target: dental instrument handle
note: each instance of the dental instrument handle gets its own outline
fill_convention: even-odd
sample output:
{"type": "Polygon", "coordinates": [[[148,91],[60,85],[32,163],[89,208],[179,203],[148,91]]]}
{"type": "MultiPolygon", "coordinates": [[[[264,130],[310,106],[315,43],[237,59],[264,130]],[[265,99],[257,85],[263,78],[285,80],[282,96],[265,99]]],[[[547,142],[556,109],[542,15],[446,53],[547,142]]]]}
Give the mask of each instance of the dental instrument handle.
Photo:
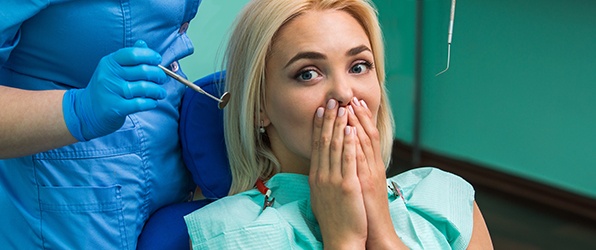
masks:
{"type": "MultiPolygon", "coordinates": [[[[173,78],[179,82],[193,89],[194,90],[203,94],[207,94],[209,96],[213,99],[214,97],[205,92],[203,89],[193,83],[192,83],[186,79],[175,73],[165,67],[161,65],[158,65],[158,67],[162,69],[167,75],[173,78]]],[[[214,99],[217,100],[217,98],[214,99]]]]}
{"type": "Polygon", "coordinates": [[[207,96],[212,99],[217,101],[219,103],[218,106],[221,110],[222,109],[226,106],[228,101],[229,101],[229,93],[227,92],[222,95],[221,99],[214,96],[205,91],[197,85],[192,82],[173,72],[165,67],[161,65],[157,66],[162,69],[167,75],[173,78],[179,82],[185,85],[198,92],[207,96]]]}
{"type": "Polygon", "coordinates": [[[448,33],[448,42],[449,46],[451,44],[453,31],[454,21],[455,10],[456,0],[452,0],[451,8],[450,13],[450,21],[448,33]]]}

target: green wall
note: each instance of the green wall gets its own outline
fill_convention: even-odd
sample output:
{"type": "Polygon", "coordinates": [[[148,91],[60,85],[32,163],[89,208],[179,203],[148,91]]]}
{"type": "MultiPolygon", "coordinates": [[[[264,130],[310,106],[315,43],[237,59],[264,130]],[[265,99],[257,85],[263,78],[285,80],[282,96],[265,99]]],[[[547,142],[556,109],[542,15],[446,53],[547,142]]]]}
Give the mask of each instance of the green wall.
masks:
{"type": "MultiPolygon", "coordinates": [[[[461,0],[457,2],[450,68],[445,74],[434,76],[446,66],[447,50],[447,32],[451,0],[424,0],[423,4],[422,75],[422,109],[420,143],[423,149],[487,166],[496,170],[537,181],[596,199],[596,0],[522,0],[461,0]]],[[[407,143],[412,143],[414,106],[416,25],[416,0],[375,0],[386,39],[387,84],[396,120],[396,138],[407,143]]],[[[181,62],[190,79],[196,79],[219,69],[229,27],[234,17],[247,0],[227,0],[224,9],[222,1],[204,0],[188,32],[196,46],[195,54],[181,62]]]]}
{"type": "Polygon", "coordinates": [[[200,6],[196,17],[191,22],[187,33],[193,42],[195,47],[195,51],[192,55],[181,60],[180,63],[189,80],[195,80],[214,72],[222,69],[222,62],[225,51],[227,38],[230,32],[230,29],[235,17],[242,8],[249,0],[227,0],[223,1],[217,0],[203,0],[200,6]]]}
{"type": "Polygon", "coordinates": [[[396,125],[395,136],[404,142],[411,143],[413,139],[414,124],[412,120],[414,115],[414,92],[415,80],[414,76],[415,66],[415,50],[416,42],[415,38],[416,28],[416,1],[377,1],[375,3],[379,11],[379,18],[385,39],[386,55],[386,84],[391,101],[396,125]]]}
{"type": "MultiPolygon", "coordinates": [[[[423,1],[422,99],[421,144],[423,149],[460,159],[488,166],[497,170],[530,179],[590,197],[596,198],[596,1],[588,0],[565,1],[557,0],[495,1],[491,0],[457,1],[450,70],[439,76],[434,75],[445,68],[447,55],[447,31],[451,1],[423,1]]],[[[398,118],[397,138],[406,142],[411,142],[412,111],[402,111],[403,107],[409,108],[413,100],[412,87],[413,70],[397,61],[402,60],[411,61],[405,48],[388,55],[390,65],[398,65],[388,73],[391,83],[402,87],[393,87],[406,93],[391,93],[398,118]]],[[[397,6],[410,10],[412,1],[378,1],[381,15],[395,16],[384,20],[388,46],[400,43],[394,33],[408,25],[388,23],[387,19],[400,19],[397,6]]]]}

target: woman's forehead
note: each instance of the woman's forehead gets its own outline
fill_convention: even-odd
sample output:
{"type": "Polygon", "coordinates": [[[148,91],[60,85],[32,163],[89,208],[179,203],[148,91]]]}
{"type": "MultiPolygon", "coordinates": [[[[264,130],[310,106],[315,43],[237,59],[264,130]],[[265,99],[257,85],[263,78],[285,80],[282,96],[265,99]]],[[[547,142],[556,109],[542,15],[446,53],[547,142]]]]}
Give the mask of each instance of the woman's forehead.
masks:
{"type": "Polygon", "coordinates": [[[370,42],[363,28],[357,20],[345,11],[331,10],[325,10],[321,11],[310,11],[303,13],[281,27],[273,41],[272,48],[270,52],[271,56],[275,56],[290,57],[297,53],[305,51],[310,51],[324,53],[333,49],[350,49],[362,45],[364,45],[370,48],[370,42]]]}

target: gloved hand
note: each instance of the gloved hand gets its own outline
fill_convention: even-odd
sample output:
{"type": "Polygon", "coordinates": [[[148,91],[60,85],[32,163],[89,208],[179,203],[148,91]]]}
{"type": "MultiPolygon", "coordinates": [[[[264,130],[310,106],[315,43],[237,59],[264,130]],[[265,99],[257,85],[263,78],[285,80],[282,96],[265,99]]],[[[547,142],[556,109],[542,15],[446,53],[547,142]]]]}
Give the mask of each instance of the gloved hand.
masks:
{"type": "Polygon", "coordinates": [[[86,141],[112,133],[121,127],[124,123],[126,116],[133,113],[152,109],[157,106],[157,101],[166,97],[166,91],[161,86],[167,79],[166,74],[157,66],[161,61],[161,56],[156,52],[148,48],[144,41],[138,40],[133,47],[123,48],[102,58],[99,63],[87,87],[83,89],[70,89],[64,95],[62,104],[65,122],[72,135],[79,141],[86,141]]]}

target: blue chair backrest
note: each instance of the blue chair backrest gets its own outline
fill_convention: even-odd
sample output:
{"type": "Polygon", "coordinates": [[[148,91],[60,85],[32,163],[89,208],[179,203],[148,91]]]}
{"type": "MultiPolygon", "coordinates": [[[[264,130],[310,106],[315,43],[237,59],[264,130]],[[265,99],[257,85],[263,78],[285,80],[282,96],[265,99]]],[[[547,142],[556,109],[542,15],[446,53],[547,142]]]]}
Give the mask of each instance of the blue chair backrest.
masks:
{"type": "MultiPolygon", "coordinates": [[[[217,199],[226,196],[229,191],[231,183],[231,174],[229,166],[223,132],[223,111],[217,107],[217,102],[210,98],[189,88],[187,88],[181,103],[179,133],[181,142],[183,159],[187,167],[192,174],[194,182],[200,187],[205,197],[211,199],[217,199]]],[[[207,92],[215,96],[221,96],[224,89],[225,71],[210,74],[194,82],[200,87],[207,92]]]]}
{"type": "MultiPolygon", "coordinates": [[[[228,194],[231,182],[231,177],[223,133],[223,111],[218,109],[216,101],[187,87],[182,100],[180,111],[179,133],[181,142],[183,160],[192,174],[194,182],[201,188],[204,196],[208,199],[172,204],[159,209],[151,215],[139,237],[136,249],[189,249],[189,236],[183,217],[191,212],[204,206],[216,199],[223,197],[228,194]]],[[[215,95],[222,94],[224,87],[225,72],[216,72],[194,82],[208,93],[215,95]]]]}

